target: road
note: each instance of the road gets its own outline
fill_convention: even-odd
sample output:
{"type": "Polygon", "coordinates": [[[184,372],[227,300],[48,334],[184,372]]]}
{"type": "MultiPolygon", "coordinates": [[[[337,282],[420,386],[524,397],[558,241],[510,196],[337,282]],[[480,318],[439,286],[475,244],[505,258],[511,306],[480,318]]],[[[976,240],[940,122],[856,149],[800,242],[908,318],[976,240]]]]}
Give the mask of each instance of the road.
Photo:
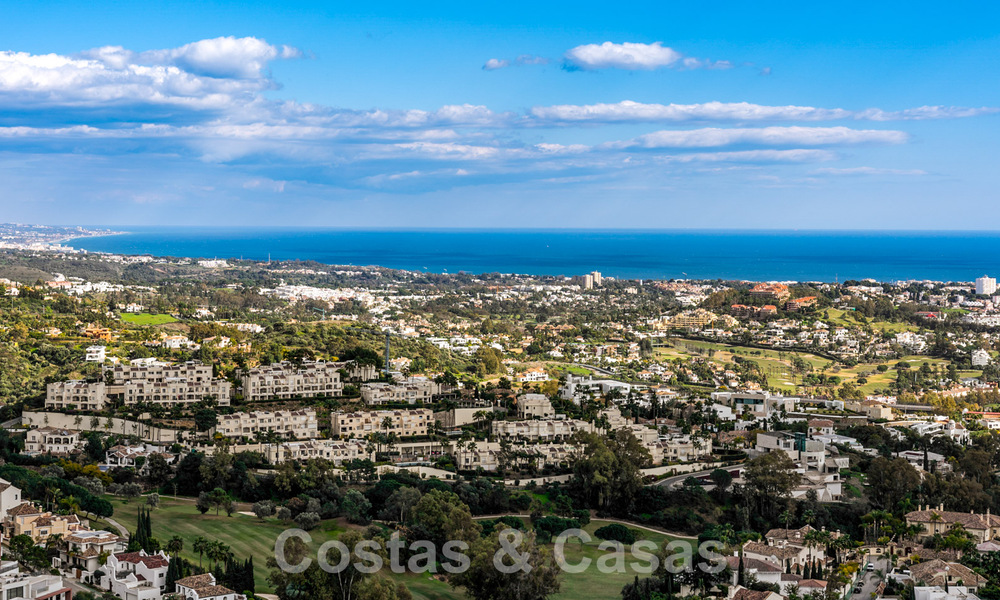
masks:
{"type": "MultiPolygon", "coordinates": [[[[699,538],[696,537],[647,526],[629,521],[625,521],[611,518],[599,517],[594,516],[593,520],[624,525],[628,527],[647,531],[680,539],[696,540],[699,538]]],[[[495,519],[506,516],[519,518],[530,519],[530,514],[521,514],[511,513],[510,514],[478,515],[472,518],[475,520],[490,519],[495,519]]]]}
{"type": "MultiPolygon", "coordinates": [[[[882,580],[873,572],[866,572],[861,576],[862,590],[857,593],[853,593],[853,589],[849,600],[869,600],[882,580]]],[[[876,570],[881,570],[884,574],[888,566],[888,559],[875,557],[870,560],[874,565],[876,570]]]]}
{"type": "Polygon", "coordinates": [[[129,537],[129,533],[128,529],[112,518],[109,517],[104,519],[110,525],[118,530],[120,536],[127,540],[129,537]]]}
{"type": "Polygon", "coordinates": [[[690,477],[696,478],[709,475],[718,468],[725,470],[731,473],[735,479],[742,471],[742,467],[738,466],[732,466],[730,467],[718,467],[703,471],[682,474],[666,478],[650,484],[650,486],[663,486],[669,489],[679,486],[690,477]]]}

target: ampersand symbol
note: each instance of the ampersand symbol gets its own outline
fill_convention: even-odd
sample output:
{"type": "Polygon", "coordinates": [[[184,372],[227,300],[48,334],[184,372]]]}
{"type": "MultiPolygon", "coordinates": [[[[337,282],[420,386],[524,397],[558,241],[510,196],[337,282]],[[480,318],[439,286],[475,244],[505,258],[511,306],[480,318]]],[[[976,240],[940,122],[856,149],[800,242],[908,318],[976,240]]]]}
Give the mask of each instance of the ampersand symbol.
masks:
{"type": "Polygon", "coordinates": [[[510,528],[506,528],[499,535],[499,541],[502,548],[494,554],[493,562],[496,569],[500,572],[506,574],[512,574],[518,571],[522,571],[526,573],[530,572],[532,568],[528,562],[529,556],[528,552],[522,553],[519,552],[519,548],[523,540],[523,535],[520,531],[510,528]],[[513,564],[509,565],[504,563],[504,557],[509,557],[513,560],[513,564]]]}

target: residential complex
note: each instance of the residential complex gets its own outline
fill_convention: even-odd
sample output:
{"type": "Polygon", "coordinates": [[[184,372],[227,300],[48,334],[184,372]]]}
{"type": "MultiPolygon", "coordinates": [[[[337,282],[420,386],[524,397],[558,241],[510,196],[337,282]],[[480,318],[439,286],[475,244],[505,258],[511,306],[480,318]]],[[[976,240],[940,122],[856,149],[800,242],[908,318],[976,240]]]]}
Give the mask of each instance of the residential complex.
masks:
{"type": "Polygon", "coordinates": [[[243,372],[241,379],[241,387],[244,399],[249,402],[277,399],[317,398],[341,396],[343,392],[340,370],[345,368],[345,363],[314,361],[306,361],[300,365],[287,361],[256,367],[243,372]]]}
{"type": "Polygon", "coordinates": [[[432,380],[425,378],[411,377],[397,383],[367,383],[362,385],[361,394],[364,402],[370,405],[389,404],[406,404],[431,403],[436,395],[442,392],[442,386],[432,380]]]}
{"type": "Polygon", "coordinates": [[[428,428],[433,421],[433,412],[429,409],[404,409],[398,410],[357,412],[347,413],[338,411],[331,414],[332,435],[336,437],[351,438],[363,438],[373,433],[394,434],[400,437],[427,436],[428,428]]]}
{"type": "Polygon", "coordinates": [[[56,410],[77,410],[96,411],[103,410],[110,400],[117,400],[129,405],[140,403],[150,403],[165,406],[189,406],[208,399],[224,407],[230,403],[231,385],[227,380],[213,378],[213,368],[196,360],[178,364],[153,362],[125,365],[118,364],[106,369],[105,381],[87,382],[79,380],[51,383],[46,386],[46,408],[56,410]]]}
{"type": "Polygon", "coordinates": [[[311,439],[319,437],[318,425],[315,408],[290,411],[263,411],[241,412],[218,416],[218,425],[210,431],[210,435],[219,434],[229,438],[246,438],[265,437],[270,434],[275,434],[283,438],[311,439]]]}

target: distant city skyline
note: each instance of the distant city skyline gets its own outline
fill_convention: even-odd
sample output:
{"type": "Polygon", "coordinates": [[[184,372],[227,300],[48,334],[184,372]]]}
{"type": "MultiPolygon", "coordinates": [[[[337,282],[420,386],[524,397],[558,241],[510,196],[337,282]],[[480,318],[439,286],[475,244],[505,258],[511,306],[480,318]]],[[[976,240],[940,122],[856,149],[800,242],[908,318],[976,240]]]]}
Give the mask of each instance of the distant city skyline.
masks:
{"type": "Polygon", "coordinates": [[[709,10],[689,4],[652,2],[609,11],[561,3],[509,3],[497,8],[453,3],[364,5],[311,2],[17,3],[7,7],[0,28],[0,205],[4,221],[99,226],[189,225],[475,228],[833,229],[1000,230],[997,210],[1000,91],[996,6],[899,3],[828,5],[721,3],[709,10]]]}

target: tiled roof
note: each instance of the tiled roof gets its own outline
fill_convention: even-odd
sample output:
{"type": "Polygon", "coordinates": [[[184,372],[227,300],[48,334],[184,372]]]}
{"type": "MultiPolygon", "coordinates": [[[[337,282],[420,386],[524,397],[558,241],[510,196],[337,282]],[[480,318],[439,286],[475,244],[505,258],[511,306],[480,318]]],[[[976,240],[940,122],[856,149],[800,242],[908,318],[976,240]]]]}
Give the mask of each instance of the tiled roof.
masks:
{"type": "Polygon", "coordinates": [[[37,507],[30,503],[26,502],[11,509],[8,513],[10,517],[25,515],[41,514],[41,510],[37,507]]]}
{"type": "Polygon", "coordinates": [[[783,559],[793,558],[799,556],[801,550],[789,547],[784,548],[755,542],[748,542],[744,547],[744,551],[748,553],[752,553],[764,556],[774,556],[783,559]]]}
{"type": "Polygon", "coordinates": [[[990,527],[1000,527],[1000,516],[971,513],[931,510],[923,510],[907,513],[906,519],[913,522],[924,523],[938,522],[949,525],[957,523],[968,529],[984,530],[990,527]]]}
{"type": "Polygon", "coordinates": [[[211,585],[203,587],[194,588],[200,599],[222,596],[236,593],[232,590],[221,585],[211,585]]]}
{"type": "Polygon", "coordinates": [[[731,600],[765,600],[774,592],[766,591],[755,591],[744,588],[738,589],[731,600]]]}
{"type": "Polygon", "coordinates": [[[941,560],[932,560],[911,566],[911,576],[914,581],[923,583],[930,586],[945,586],[945,577],[957,581],[961,581],[965,586],[976,587],[987,580],[983,577],[977,574],[967,567],[958,563],[948,562],[941,560]]]}
{"type": "Polygon", "coordinates": [[[195,575],[183,578],[176,581],[177,585],[194,589],[207,586],[214,585],[215,579],[211,573],[207,573],[205,574],[195,575]]]}

